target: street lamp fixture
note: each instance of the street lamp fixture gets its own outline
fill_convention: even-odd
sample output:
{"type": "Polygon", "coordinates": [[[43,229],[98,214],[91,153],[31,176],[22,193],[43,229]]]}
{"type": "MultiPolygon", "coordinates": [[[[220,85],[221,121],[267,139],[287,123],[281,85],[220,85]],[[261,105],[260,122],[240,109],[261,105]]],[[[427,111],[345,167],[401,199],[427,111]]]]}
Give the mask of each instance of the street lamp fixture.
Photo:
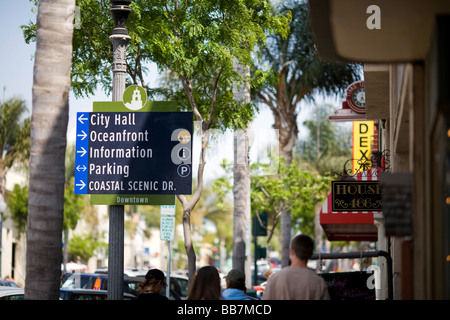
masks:
{"type": "Polygon", "coordinates": [[[128,6],[131,4],[131,0],[110,0],[111,6],[110,11],[115,23],[115,27],[112,34],[121,34],[128,35],[128,32],[126,28],[126,23],[128,16],[132,9],[128,6]]]}

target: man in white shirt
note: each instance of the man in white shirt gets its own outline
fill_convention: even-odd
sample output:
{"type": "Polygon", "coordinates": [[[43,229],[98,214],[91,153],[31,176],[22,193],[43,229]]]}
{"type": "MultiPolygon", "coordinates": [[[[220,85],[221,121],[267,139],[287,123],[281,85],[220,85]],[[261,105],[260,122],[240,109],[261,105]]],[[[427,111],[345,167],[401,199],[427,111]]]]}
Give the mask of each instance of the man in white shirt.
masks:
{"type": "Polygon", "coordinates": [[[330,300],[327,285],[325,280],[306,267],[308,260],[313,254],[314,242],[309,236],[303,235],[298,235],[291,241],[290,256],[291,262],[290,266],[286,267],[270,276],[267,282],[262,299],[265,300],[330,300]]]}

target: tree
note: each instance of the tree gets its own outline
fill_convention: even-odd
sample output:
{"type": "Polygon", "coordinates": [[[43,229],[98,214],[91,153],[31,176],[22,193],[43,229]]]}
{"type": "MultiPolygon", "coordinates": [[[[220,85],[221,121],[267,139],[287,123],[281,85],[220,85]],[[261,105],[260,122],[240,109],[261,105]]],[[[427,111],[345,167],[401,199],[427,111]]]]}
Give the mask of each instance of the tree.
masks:
{"type": "MultiPolygon", "coordinates": [[[[298,222],[295,226],[296,231],[311,235],[314,234],[314,210],[317,203],[321,203],[325,198],[328,187],[331,180],[329,176],[322,175],[314,170],[306,170],[299,165],[294,159],[289,166],[285,166],[285,161],[282,157],[279,170],[276,174],[266,175],[261,175],[261,170],[269,165],[256,163],[251,166],[251,198],[252,216],[258,216],[264,211],[268,213],[267,240],[268,245],[272,240],[273,236],[279,225],[281,215],[284,210],[288,210],[292,213],[293,220],[298,222]]],[[[213,191],[217,193],[218,197],[218,208],[223,206],[229,193],[232,189],[231,178],[230,176],[231,166],[225,162],[221,165],[227,174],[219,178],[214,181],[213,191]]]]}
{"type": "Polygon", "coordinates": [[[351,157],[351,150],[352,146],[351,135],[351,127],[339,126],[335,123],[328,121],[328,116],[332,114],[334,107],[328,103],[323,105],[318,105],[314,107],[310,118],[305,120],[303,124],[309,132],[305,139],[299,141],[299,146],[296,152],[301,160],[308,163],[322,174],[326,174],[327,172],[338,171],[340,166],[351,157]]]}
{"type": "Polygon", "coordinates": [[[183,207],[183,221],[185,244],[189,264],[188,269],[190,280],[195,273],[195,254],[190,232],[190,220],[192,211],[199,199],[203,189],[203,174],[205,163],[205,154],[209,141],[209,129],[214,128],[243,128],[252,119],[254,108],[250,102],[240,106],[233,98],[231,90],[233,83],[241,83],[245,80],[234,71],[233,64],[235,60],[244,65],[252,65],[252,52],[255,44],[264,40],[266,31],[275,29],[281,32],[283,28],[283,20],[273,16],[267,1],[220,1],[201,0],[187,3],[181,1],[157,2],[146,14],[151,19],[143,19],[144,23],[143,28],[153,31],[154,41],[150,59],[155,61],[160,68],[167,68],[179,78],[183,91],[159,91],[180,104],[184,109],[193,111],[194,116],[200,127],[201,151],[197,179],[197,186],[191,197],[177,195],[183,207]]]}
{"type": "MultiPolygon", "coordinates": [[[[275,34],[268,37],[267,46],[261,48],[264,62],[268,64],[272,72],[269,76],[261,77],[259,84],[265,84],[254,91],[257,99],[269,107],[274,115],[274,127],[279,133],[280,157],[286,158],[286,166],[292,162],[292,152],[297,142],[298,136],[297,116],[299,112],[298,107],[301,100],[313,98],[314,94],[333,94],[342,93],[346,87],[358,78],[358,65],[333,63],[322,60],[317,53],[309,23],[307,2],[301,0],[286,0],[281,7],[281,12],[291,9],[292,22],[290,24],[290,31],[286,39],[275,34]]],[[[282,226],[282,265],[287,266],[289,258],[289,250],[291,223],[289,212],[283,212],[281,220],[282,226]]]]}
{"type": "Polygon", "coordinates": [[[69,260],[73,261],[77,261],[79,260],[83,263],[87,263],[90,258],[94,255],[96,249],[103,246],[108,246],[104,243],[97,240],[94,235],[90,234],[85,234],[83,235],[77,235],[73,236],[69,244],[68,243],[69,249],[69,260]]]}
{"type": "Polygon", "coordinates": [[[36,50],[32,93],[33,101],[31,128],[30,175],[28,207],[27,246],[25,298],[33,300],[38,299],[58,299],[62,257],[61,237],[62,233],[64,193],[66,136],[68,117],[68,100],[70,85],[70,72],[71,68],[73,21],[75,6],[75,0],[40,0],[38,7],[36,29],[36,50]]]}
{"type": "MultiPolygon", "coordinates": [[[[181,110],[190,110],[199,124],[201,144],[201,152],[197,177],[197,185],[190,198],[180,194],[178,198],[183,206],[183,221],[186,250],[189,262],[189,276],[191,280],[196,271],[195,262],[195,254],[190,233],[190,216],[203,190],[203,174],[205,163],[205,151],[209,141],[209,128],[241,128],[251,121],[256,107],[250,103],[240,106],[232,97],[231,88],[233,83],[240,83],[244,81],[233,69],[233,60],[243,65],[252,66],[253,50],[257,43],[263,43],[268,32],[278,32],[286,35],[287,25],[287,17],[273,15],[272,8],[267,0],[198,0],[190,1],[168,0],[135,0],[131,4],[132,11],[127,21],[127,29],[131,39],[127,48],[127,72],[132,82],[147,87],[150,98],[153,93],[179,103],[181,110]],[[155,62],[161,70],[170,70],[180,82],[181,91],[177,87],[159,90],[150,90],[145,81],[145,66],[151,61],[155,62]]],[[[108,8],[103,1],[87,0],[79,0],[78,4],[81,12],[81,28],[74,33],[72,87],[76,96],[92,94],[99,83],[106,92],[111,92],[110,68],[112,57],[110,43],[106,44],[112,25],[109,16],[108,8]]],[[[33,23],[22,27],[27,41],[33,41],[33,23]]]]}
{"type": "MultiPolygon", "coordinates": [[[[342,166],[351,156],[351,129],[328,121],[328,117],[333,111],[333,106],[328,104],[315,106],[310,118],[302,122],[309,132],[306,138],[299,143],[297,154],[301,161],[306,162],[311,170],[317,170],[322,176],[334,172],[339,172],[342,166]]],[[[320,211],[323,203],[317,203],[315,213],[315,241],[316,249],[321,250],[323,243],[323,230],[320,224],[320,211]]]]}
{"type": "MultiPolygon", "coordinates": [[[[284,165],[284,159],[282,159],[278,174],[272,175],[258,175],[252,176],[252,211],[256,214],[266,211],[271,218],[272,224],[268,231],[268,238],[267,242],[269,243],[276,229],[281,217],[283,211],[291,211],[292,219],[299,222],[295,226],[296,231],[299,231],[305,234],[314,234],[314,213],[316,204],[322,202],[325,198],[329,183],[331,180],[328,176],[323,176],[313,170],[309,170],[301,169],[294,159],[289,166],[284,165]]],[[[257,170],[257,164],[253,169],[257,170]]]]}
{"type": "Polygon", "coordinates": [[[0,148],[1,152],[0,157],[0,192],[2,196],[5,196],[6,179],[6,174],[11,167],[15,164],[25,164],[28,162],[30,149],[30,118],[22,119],[27,110],[26,106],[24,101],[19,99],[10,99],[0,104],[0,148]]]}
{"type": "Polygon", "coordinates": [[[6,200],[8,205],[11,220],[14,221],[15,226],[18,231],[19,236],[26,231],[27,220],[28,212],[28,186],[20,186],[19,184],[15,184],[12,191],[10,191],[6,200]]]}

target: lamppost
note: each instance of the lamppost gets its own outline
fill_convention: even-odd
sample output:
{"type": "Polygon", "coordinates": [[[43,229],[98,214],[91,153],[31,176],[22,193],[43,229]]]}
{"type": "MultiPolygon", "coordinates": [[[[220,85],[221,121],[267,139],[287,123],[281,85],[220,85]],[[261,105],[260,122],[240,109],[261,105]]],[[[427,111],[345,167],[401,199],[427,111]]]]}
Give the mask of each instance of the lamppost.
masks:
{"type": "Polygon", "coordinates": [[[2,235],[3,223],[3,219],[4,211],[5,211],[7,207],[2,195],[0,195],[0,280],[2,277],[2,235]]]}
{"type": "MultiPolygon", "coordinates": [[[[125,82],[127,65],[126,60],[126,46],[131,38],[128,34],[126,27],[126,23],[128,16],[131,11],[130,6],[131,0],[110,0],[111,6],[110,12],[114,20],[115,25],[112,34],[109,38],[113,45],[113,63],[112,67],[113,77],[112,101],[121,101],[123,98],[123,93],[125,89],[125,82]]],[[[124,249],[124,205],[111,205],[109,208],[109,232],[108,281],[108,292],[107,296],[108,300],[123,300],[124,249]]]]}

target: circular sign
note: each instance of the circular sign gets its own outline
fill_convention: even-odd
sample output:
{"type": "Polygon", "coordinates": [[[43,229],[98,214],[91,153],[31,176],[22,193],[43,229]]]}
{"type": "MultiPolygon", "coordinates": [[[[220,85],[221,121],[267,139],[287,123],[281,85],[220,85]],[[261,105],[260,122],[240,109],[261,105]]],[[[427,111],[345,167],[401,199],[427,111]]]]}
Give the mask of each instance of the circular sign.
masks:
{"type": "Polygon", "coordinates": [[[177,169],[177,172],[180,177],[188,177],[190,173],[190,167],[188,165],[182,164],[183,165],[179,165],[177,169]]]}
{"type": "Polygon", "coordinates": [[[178,156],[181,161],[185,161],[189,159],[191,155],[190,149],[189,148],[181,147],[178,152],[178,156]]]}
{"type": "Polygon", "coordinates": [[[183,130],[178,133],[178,139],[180,143],[185,144],[189,143],[191,139],[191,137],[190,132],[186,130],[183,130]]]}
{"type": "Polygon", "coordinates": [[[147,95],[146,91],[143,87],[136,85],[132,85],[128,87],[124,90],[123,97],[123,102],[126,107],[130,110],[138,110],[140,109],[146,104],[147,100],[147,95]]]}
{"type": "Polygon", "coordinates": [[[364,82],[362,81],[358,81],[353,83],[347,88],[347,95],[346,99],[348,104],[351,109],[357,113],[364,113],[366,112],[365,103],[365,97],[364,82]]]}

